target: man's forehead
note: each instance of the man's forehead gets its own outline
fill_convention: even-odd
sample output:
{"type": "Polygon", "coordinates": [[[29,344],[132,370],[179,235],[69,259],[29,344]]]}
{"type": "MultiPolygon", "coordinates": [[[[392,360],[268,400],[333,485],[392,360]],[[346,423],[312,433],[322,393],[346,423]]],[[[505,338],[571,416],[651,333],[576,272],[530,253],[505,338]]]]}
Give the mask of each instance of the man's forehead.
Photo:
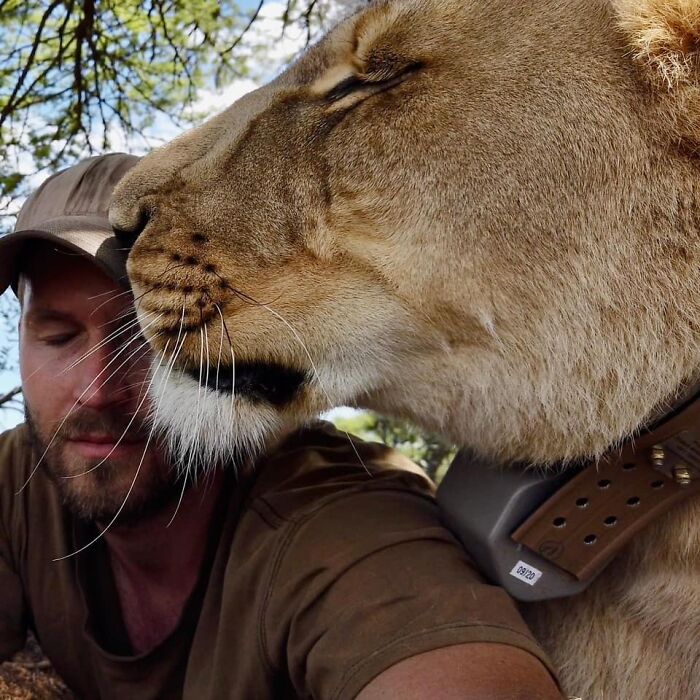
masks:
{"type": "Polygon", "coordinates": [[[27,247],[22,254],[20,272],[20,283],[24,306],[28,310],[37,307],[67,311],[73,310],[77,314],[104,310],[103,316],[108,316],[116,310],[122,310],[130,305],[130,294],[124,294],[123,288],[103,271],[95,262],[80,254],[47,242],[40,242],[27,247]]]}

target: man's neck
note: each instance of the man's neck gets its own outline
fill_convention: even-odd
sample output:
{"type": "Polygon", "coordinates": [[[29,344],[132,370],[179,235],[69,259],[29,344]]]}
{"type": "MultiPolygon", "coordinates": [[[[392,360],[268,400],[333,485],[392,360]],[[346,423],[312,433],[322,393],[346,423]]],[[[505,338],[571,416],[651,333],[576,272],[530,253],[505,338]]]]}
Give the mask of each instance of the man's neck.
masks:
{"type": "Polygon", "coordinates": [[[109,529],[104,536],[109,553],[116,587],[120,600],[125,626],[135,653],[143,653],[153,648],[167,637],[176,627],[186,604],[197,583],[208,546],[210,527],[223,482],[223,473],[217,470],[210,480],[188,490],[184,495],[174,519],[175,503],[136,522],[109,529]]]}

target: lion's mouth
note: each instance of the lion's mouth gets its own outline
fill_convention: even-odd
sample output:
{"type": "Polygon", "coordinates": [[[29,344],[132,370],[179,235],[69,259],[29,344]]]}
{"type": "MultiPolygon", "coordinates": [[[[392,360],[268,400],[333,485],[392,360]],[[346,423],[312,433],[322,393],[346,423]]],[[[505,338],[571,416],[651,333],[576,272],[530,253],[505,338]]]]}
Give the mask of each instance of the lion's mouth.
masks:
{"type": "Polygon", "coordinates": [[[280,407],[289,403],[299,391],[306,378],[304,372],[273,363],[254,362],[248,363],[241,362],[232,367],[217,367],[204,368],[201,373],[198,369],[188,369],[186,373],[201,385],[218,392],[230,394],[234,392],[236,396],[240,396],[255,402],[263,401],[280,407]]]}

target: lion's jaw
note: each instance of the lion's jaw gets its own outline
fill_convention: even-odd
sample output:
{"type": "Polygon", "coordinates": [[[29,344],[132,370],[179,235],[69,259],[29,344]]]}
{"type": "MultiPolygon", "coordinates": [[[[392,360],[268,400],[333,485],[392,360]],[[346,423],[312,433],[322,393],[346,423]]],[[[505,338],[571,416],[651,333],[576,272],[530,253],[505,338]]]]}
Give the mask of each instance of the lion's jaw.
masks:
{"type": "Polygon", "coordinates": [[[598,453],[633,430],[698,368],[698,304],[697,167],[652,120],[662,111],[630,58],[611,7],[599,1],[470,4],[457,0],[378,1],[340,26],[280,78],[142,161],[119,185],[111,214],[117,229],[139,231],[144,215],[148,221],[132,250],[129,267],[145,331],[164,365],[176,347],[175,370],[161,369],[153,385],[161,397],[159,417],[183,445],[205,444],[220,456],[256,448],[332,405],[354,404],[405,417],[480,451],[506,458],[547,462],[598,453]],[[236,383],[237,395],[201,387],[199,367],[229,376],[239,367],[252,381],[236,383]],[[283,377],[284,391],[264,386],[267,369],[283,377]]]}

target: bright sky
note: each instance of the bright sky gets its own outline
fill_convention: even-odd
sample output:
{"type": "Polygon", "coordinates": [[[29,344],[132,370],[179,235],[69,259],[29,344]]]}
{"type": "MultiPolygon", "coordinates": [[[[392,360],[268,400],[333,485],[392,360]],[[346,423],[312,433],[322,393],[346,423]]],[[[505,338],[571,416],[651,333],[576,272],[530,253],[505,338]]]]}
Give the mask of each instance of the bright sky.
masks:
{"type": "MultiPolygon", "coordinates": [[[[229,106],[243,95],[269,80],[298,53],[306,38],[304,29],[287,28],[284,39],[280,39],[281,31],[280,19],[287,3],[265,2],[259,19],[253,26],[248,38],[251,46],[264,47],[264,51],[258,52],[259,57],[253,66],[249,77],[235,81],[223,89],[216,91],[202,91],[195,106],[197,112],[215,114],[229,106]]],[[[160,139],[169,140],[179,133],[176,127],[164,116],[158,116],[149,131],[160,139]]],[[[114,131],[111,139],[115,151],[125,151],[140,154],[145,152],[146,147],[142,140],[136,141],[120,138],[120,134],[114,131]]],[[[0,409],[0,432],[15,425],[23,420],[23,415],[20,411],[0,409]]],[[[0,396],[20,383],[17,370],[0,372],[0,396]]],[[[340,6],[352,7],[354,0],[328,0],[326,4],[335,16],[344,11],[340,6]]],[[[244,0],[239,5],[244,9],[252,9],[258,5],[254,0],[244,0]]],[[[10,363],[16,368],[16,351],[10,363]]],[[[43,177],[39,177],[35,185],[39,185],[43,177]]],[[[7,292],[14,302],[14,295],[7,292]]],[[[4,332],[0,325],[0,332],[4,332]]]]}

